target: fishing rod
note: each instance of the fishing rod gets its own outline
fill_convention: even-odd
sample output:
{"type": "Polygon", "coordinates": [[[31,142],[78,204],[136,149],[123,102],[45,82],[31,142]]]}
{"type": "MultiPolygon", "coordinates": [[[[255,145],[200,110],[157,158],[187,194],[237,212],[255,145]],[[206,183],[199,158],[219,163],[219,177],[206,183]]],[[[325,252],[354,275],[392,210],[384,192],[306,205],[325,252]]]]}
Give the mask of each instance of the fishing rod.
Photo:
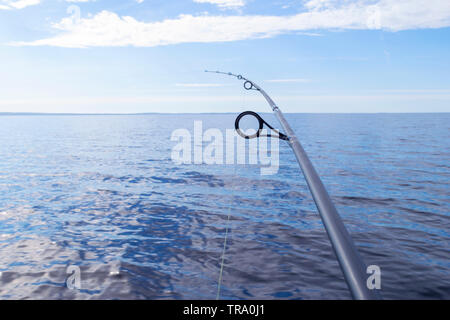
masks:
{"type": "MultiPolygon", "coordinates": [[[[280,109],[265,91],[252,81],[246,78],[241,75],[237,75],[230,72],[212,71],[205,70],[205,72],[221,74],[235,77],[239,80],[244,81],[244,88],[247,90],[255,90],[260,92],[268,103],[285,132],[284,135],[277,131],[279,138],[288,142],[294,153],[305,178],[333,248],[350,291],[353,298],[359,300],[365,300],[380,299],[378,293],[368,288],[367,281],[366,265],[360,256],[333,203],[325,187],[308,156],[280,109]]],[[[247,139],[258,138],[264,123],[274,130],[271,126],[266,123],[260,116],[253,112],[248,111],[239,115],[235,123],[235,128],[240,135],[247,139]],[[244,115],[248,115],[256,117],[259,123],[259,129],[255,135],[249,136],[242,133],[239,128],[239,121],[244,115]]]]}

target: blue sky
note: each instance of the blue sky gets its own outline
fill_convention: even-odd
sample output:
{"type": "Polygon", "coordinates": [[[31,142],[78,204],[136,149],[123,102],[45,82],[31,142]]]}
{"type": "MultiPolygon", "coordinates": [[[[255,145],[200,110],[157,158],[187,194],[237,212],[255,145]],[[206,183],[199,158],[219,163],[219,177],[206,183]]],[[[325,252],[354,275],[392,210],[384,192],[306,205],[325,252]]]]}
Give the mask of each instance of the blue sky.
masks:
{"type": "Polygon", "coordinates": [[[264,88],[285,112],[450,112],[450,0],[299,0],[275,1],[253,0],[177,0],[173,1],[143,0],[0,0],[0,112],[80,112],[84,113],[189,112],[231,112],[247,110],[271,111],[257,93],[244,91],[238,81],[232,78],[204,73],[204,69],[230,71],[243,74],[264,88]]]}

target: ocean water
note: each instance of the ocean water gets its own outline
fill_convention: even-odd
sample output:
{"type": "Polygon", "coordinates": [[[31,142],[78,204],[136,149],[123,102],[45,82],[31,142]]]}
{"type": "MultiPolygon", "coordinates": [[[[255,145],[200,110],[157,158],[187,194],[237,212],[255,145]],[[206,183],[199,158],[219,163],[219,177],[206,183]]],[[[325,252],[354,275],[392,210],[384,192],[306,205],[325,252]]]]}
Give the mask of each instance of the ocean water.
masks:
{"type": "MultiPolygon", "coordinates": [[[[192,130],[194,120],[203,120],[203,128],[233,128],[236,114],[162,115],[0,116],[0,299],[215,299],[228,215],[230,219],[220,299],[350,299],[349,293],[309,191],[292,152],[284,142],[280,142],[280,166],[277,175],[261,176],[259,165],[177,165],[171,161],[171,151],[176,142],[169,141],[172,131],[179,128],[192,130]],[[69,289],[66,284],[69,266],[80,267],[80,289],[69,289]]],[[[382,294],[385,299],[450,299],[450,293],[450,114],[288,114],[288,119],[322,178],[365,262],[380,266],[382,294]]],[[[263,114],[268,123],[277,124],[272,115],[263,114]]]]}

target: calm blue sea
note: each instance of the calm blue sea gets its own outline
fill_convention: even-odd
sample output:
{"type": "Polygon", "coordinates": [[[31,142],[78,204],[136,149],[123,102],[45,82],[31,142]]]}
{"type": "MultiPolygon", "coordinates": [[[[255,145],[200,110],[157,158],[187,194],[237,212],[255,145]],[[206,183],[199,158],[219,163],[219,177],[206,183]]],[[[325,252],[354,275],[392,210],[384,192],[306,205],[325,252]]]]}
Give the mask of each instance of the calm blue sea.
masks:
{"type": "MultiPolygon", "coordinates": [[[[294,156],[286,144],[281,142],[280,167],[277,175],[261,176],[258,165],[176,165],[170,158],[172,147],[177,143],[169,141],[172,131],[179,128],[192,130],[194,120],[203,120],[203,128],[233,128],[236,114],[213,114],[181,115],[68,115],[0,116],[0,299],[215,299],[228,214],[230,218],[221,294],[221,299],[349,299],[349,293],[316,209],[294,156]],[[78,266],[81,271],[81,290],[68,290],[66,283],[68,266],[78,266]]],[[[287,117],[322,178],[359,250],[366,263],[381,266],[382,296],[388,299],[450,299],[450,114],[289,114],[287,117]]],[[[272,115],[263,114],[268,123],[277,124],[272,115]]]]}

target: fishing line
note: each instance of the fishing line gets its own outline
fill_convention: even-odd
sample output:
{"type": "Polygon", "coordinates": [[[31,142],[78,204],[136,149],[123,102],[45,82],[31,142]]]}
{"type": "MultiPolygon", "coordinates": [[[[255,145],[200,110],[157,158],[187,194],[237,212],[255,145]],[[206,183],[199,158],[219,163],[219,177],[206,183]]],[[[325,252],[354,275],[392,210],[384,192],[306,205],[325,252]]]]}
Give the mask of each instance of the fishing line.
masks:
{"type": "MultiPolygon", "coordinates": [[[[231,213],[231,208],[233,203],[234,197],[234,183],[232,186],[231,198],[232,200],[230,205],[228,209],[228,213],[227,217],[225,235],[223,248],[222,253],[220,268],[218,283],[217,291],[216,300],[220,300],[221,287],[223,275],[224,264],[226,249],[229,230],[229,226],[231,213]]],[[[234,178],[236,175],[236,164],[234,164],[234,178]]]]}
{"type": "MultiPolygon", "coordinates": [[[[366,266],[358,251],[321,179],[296,135],[279,108],[268,94],[263,89],[253,82],[241,75],[237,75],[230,72],[212,71],[204,70],[207,72],[222,74],[235,77],[240,81],[244,81],[244,88],[247,90],[256,90],[263,96],[271,108],[286,134],[282,134],[278,133],[278,138],[287,141],[295,155],[301,170],[305,178],[330,241],[348,286],[353,298],[358,300],[377,299],[381,298],[380,292],[372,291],[366,286],[367,275],[366,266]]],[[[262,125],[268,125],[260,116],[252,112],[245,112],[241,117],[245,115],[251,115],[257,118],[259,122],[259,128],[262,125]]],[[[260,132],[252,136],[246,135],[241,132],[241,136],[247,139],[258,138],[260,132]]],[[[239,119],[237,119],[235,125],[236,130],[240,133],[239,124],[239,119]]],[[[218,297],[220,293],[220,288],[219,286],[218,297]]],[[[221,257],[223,262],[224,256],[221,257]]]]}
{"type": "Polygon", "coordinates": [[[228,233],[229,225],[230,214],[228,214],[226,225],[226,229],[224,243],[222,254],[219,277],[218,282],[218,286],[217,291],[216,300],[219,300],[220,298],[221,287],[223,272],[224,265],[224,261],[226,249],[228,233]]]}
{"type": "MultiPolygon", "coordinates": [[[[232,200],[228,209],[228,213],[227,217],[225,233],[224,243],[222,251],[222,255],[221,259],[219,276],[218,283],[217,291],[216,300],[220,300],[221,287],[223,276],[224,263],[227,243],[228,235],[229,231],[229,227],[231,212],[231,207],[233,203],[234,197],[234,184],[233,184],[231,192],[231,196],[232,200]]],[[[246,105],[246,95],[242,94],[242,101],[243,105],[246,105]]],[[[214,73],[220,73],[228,75],[230,75],[238,77],[239,76],[229,73],[223,73],[219,71],[215,71],[214,73]]],[[[234,177],[236,177],[236,172],[237,172],[236,168],[237,164],[235,163],[233,167],[234,167],[234,177]]]]}
{"type": "MultiPolygon", "coordinates": [[[[272,137],[277,138],[288,141],[289,139],[286,135],[273,128],[273,127],[264,120],[256,113],[252,111],[245,111],[238,115],[235,121],[235,129],[238,134],[242,137],[246,139],[250,139],[262,137],[272,137]],[[251,116],[257,118],[259,127],[255,134],[251,135],[246,135],[240,128],[239,126],[241,119],[246,116],[251,116]],[[277,134],[274,137],[271,133],[266,134],[262,134],[262,131],[265,124],[269,128],[277,134]]],[[[229,231],[230,218],[231,214],[231,208],[232,204],[230,204],[227,217],[226,225],[224,242],[221,259],[216,300],[219,300],[221,291],[223,275],[225,256],[229,231]]],[[[245,80],[244,85],[245,90],[257,90],[252,83],[241,76],[228,73],[225,74],[231,75],[236,77],[241,80],[245,80]]],[[[234,186],[233,184],[231,196],[234,201],[234,186]]],[[[234,176],[236,176],[236,170],[237,164],[234,164],[234,176]]],[[[246,96],[243,95],[244,106],[246,101],[246,96]]],[[[221,72],[213,72],[216,73],[223,73],[221,72]]],[[[248,152],[251,152],[250,148],[248,152]]]]}

